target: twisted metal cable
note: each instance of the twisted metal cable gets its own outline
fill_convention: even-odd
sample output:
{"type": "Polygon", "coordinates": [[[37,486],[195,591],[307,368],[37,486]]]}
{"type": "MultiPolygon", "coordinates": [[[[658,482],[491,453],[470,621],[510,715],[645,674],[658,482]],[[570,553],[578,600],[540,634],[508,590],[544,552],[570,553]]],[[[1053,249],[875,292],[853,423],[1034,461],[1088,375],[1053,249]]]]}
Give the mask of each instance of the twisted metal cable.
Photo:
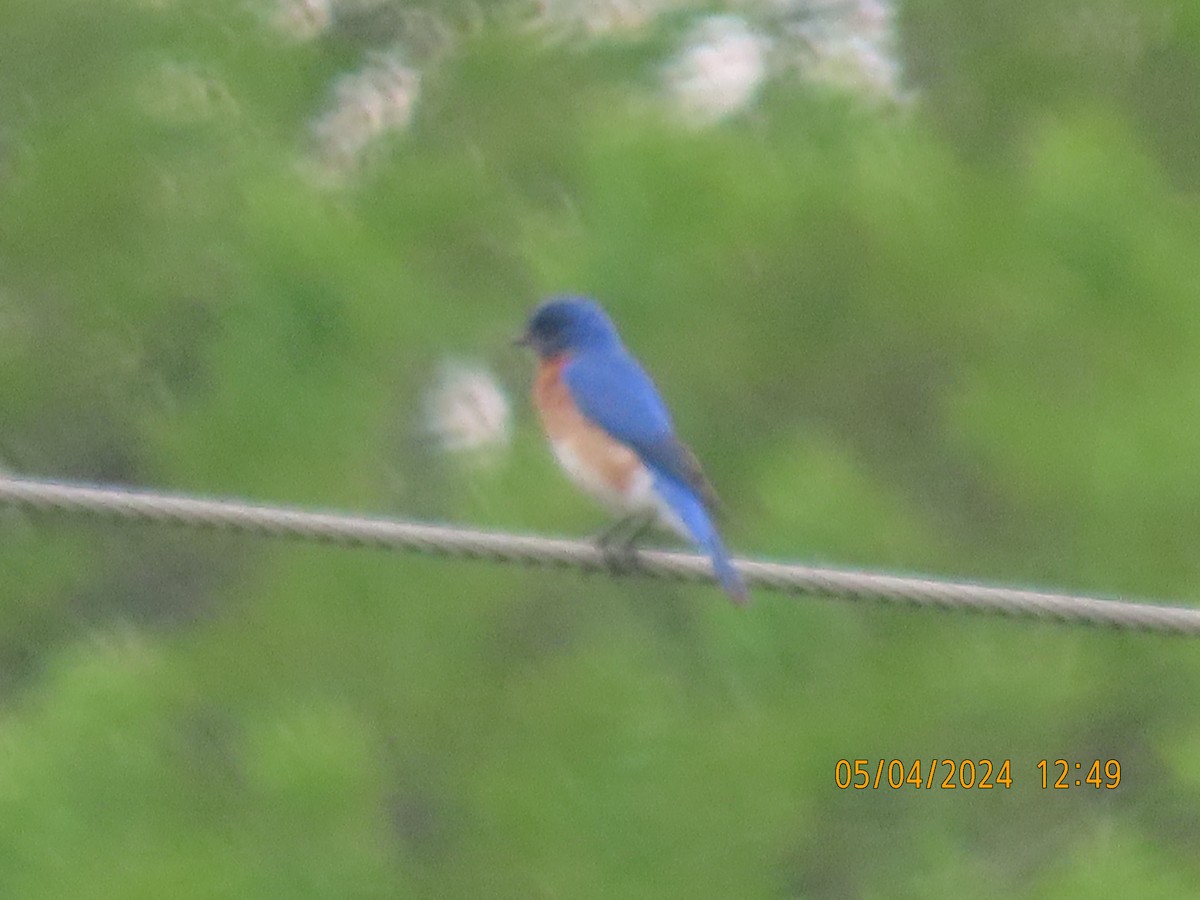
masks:
{"type": "MultiPolygon", "coordinates": [[[[611,562],[595,543],[259,505],[230,500],[204,499],[182,495],[5,477],[0,477],[0,503],[37,511],[86,514],[126,520],[223,529],[365,547],[412,550],[431,554],[606,572],[612,571],[611,562]]],[[[868,600],[1054,620],[1178,634],[1200,634],[1200,608],[1148,604],[874,573],[745,560],[735,561],[750,587],[793,594],[811,594],[856,601],[868,600]]],[[[640,575],[690,581],[711,581],[710,561],[694,554],[641,549],[630,557],[630,571],[640,575]]]]}

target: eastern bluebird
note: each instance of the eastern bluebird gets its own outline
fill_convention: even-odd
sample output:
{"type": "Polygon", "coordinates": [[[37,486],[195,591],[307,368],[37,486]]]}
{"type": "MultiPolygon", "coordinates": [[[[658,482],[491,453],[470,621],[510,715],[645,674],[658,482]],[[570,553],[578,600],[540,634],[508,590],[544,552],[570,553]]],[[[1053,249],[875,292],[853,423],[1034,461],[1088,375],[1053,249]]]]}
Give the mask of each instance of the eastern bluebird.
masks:
{"type": "Polygon", "coordinates": [[[669,413],[652,380],[622,342],[612,321],[598,304],[585,298],[565,297],[548,300],[533,312],[518,343],[532,347],[541,359],[533,386],[533,401],[558,462],[576,484],[624,518],[601,539],[602,544],[626,523],[634,523],[634,532],[626,539],[626,549],[648,524],[660,524],[691,541],[711,558],[716,577],[735,602],[745,604],[748,595],[743,581],[730,559],[712,519],[718,501],[693,454],[677,439],[669,413]]]}

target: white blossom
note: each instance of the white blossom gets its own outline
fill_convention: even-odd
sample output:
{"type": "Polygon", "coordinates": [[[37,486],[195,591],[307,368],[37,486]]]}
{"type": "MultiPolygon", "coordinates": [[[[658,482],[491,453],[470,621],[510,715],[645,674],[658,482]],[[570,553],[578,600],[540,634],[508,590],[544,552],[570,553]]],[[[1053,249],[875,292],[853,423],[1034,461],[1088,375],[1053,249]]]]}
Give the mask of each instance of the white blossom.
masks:
{"type": "Polygon", "coordinates": [[[303,42],[312,40],[327,31],[333,22],[333,10],[331,0],[277,0],[270,17],[271,22],[277,31],[297,41],[303,42]]]}
{"type": "Polygon", "coordinates": [[[682,54],[667,68],[667,90],[685,119],[696,125],[711,124],[747,107],[754,97],[766,75],[767,39],[753,32],[743,19],[728,14],[706,17],[691,31],[682,54]]]}
{"type": "Polygon", "coordinates": [[[426,429],[437,437],[442,447],[448,452],[465,455],[473,461],[492,464],[510,443],[511,407],[508,397],[492,374],[480,365],[448,361],[442,367],[436,382],[427,393],[425,399],[426,429]]]}
{"type": "Polygon", "coordinates": [[[901,68],[895,52],[894,10],[888,0],[826,0],[822,2],[792,3],[789,8],[794,17],[785,30],[798,47],[798,64],[803,76],[813,81],[875,97],[897,101],[905,99],[901,84],[901,68]]]}
{"type": "Polygon", "coordinates": [[[323,172],[334,177],[348,174],[356,169],[369,145],[385,133],[404,129],[409,125],[420,90],[420,74],[391,56],[382,56],[360,71],[341,76],[334,84],[332,105],[311,125],[316,147],[316,161],[323,172]]]}

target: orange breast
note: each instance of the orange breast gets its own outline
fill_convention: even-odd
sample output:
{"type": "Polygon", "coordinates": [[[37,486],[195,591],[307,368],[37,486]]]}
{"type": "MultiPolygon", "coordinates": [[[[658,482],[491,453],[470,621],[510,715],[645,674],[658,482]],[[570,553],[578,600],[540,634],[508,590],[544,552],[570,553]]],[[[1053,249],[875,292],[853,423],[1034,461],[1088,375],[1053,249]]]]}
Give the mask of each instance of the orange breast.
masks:
{"type": "Polygon", "coordinates": [[[566,362],[564,355],[541,362],[533,386],[533,400],[546,433],[569,474],[585,488],[594,493],[599,486],[621,494],[628,491],[637,472],[641,470],[642,464],[634,452],[585,418],[576,406],[562,377],[562,369],[566,362]],[[567,465],[567,457],[573,462],[567,465]],[[572,471],[577,466],[581,471],[572,471]]]}

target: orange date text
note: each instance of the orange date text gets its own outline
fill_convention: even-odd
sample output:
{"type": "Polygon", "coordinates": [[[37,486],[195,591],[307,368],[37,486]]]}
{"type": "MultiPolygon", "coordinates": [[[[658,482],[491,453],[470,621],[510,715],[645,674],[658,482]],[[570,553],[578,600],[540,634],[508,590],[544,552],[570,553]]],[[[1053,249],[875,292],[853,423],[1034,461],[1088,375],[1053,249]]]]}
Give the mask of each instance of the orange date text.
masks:
{"type": "Polygon", "coordinates": [[[1013,783],[1011,760],[918,758],[911,760],[877,759],[840,759],[835,763],[834,780],[838,789],[926,789],[1010,789],[1013,783]]]}

